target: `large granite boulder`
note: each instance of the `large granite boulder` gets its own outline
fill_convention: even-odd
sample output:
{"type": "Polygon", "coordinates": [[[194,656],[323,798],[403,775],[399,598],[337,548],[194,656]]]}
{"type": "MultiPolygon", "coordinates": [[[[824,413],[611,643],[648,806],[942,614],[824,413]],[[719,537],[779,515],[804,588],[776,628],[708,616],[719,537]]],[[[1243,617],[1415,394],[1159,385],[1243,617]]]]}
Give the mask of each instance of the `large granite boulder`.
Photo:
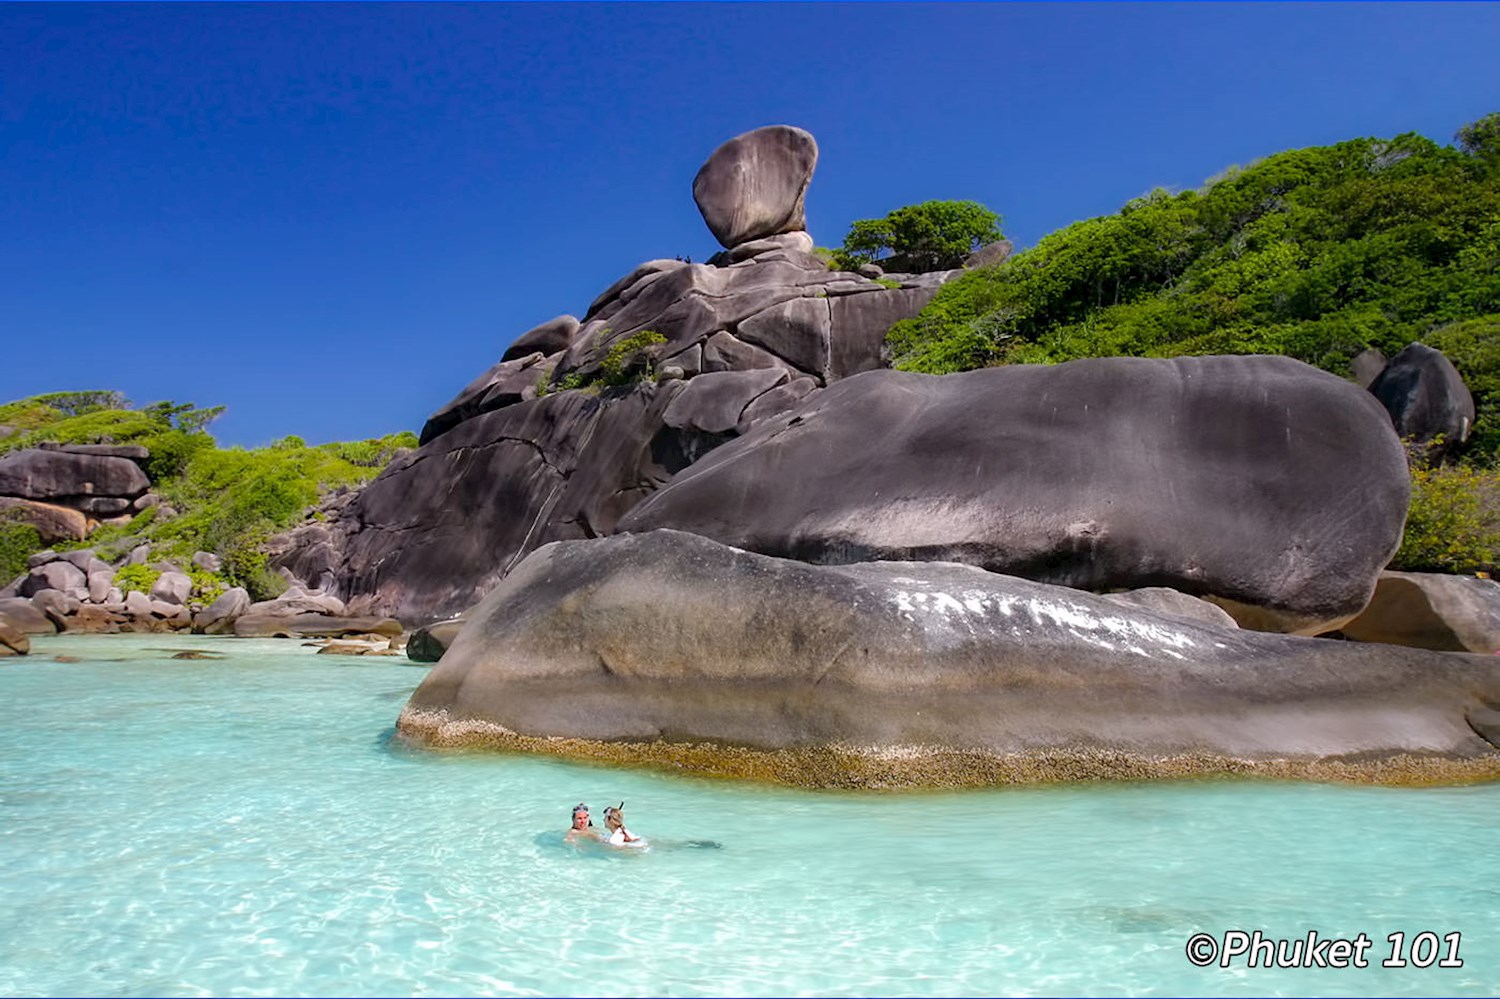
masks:
{"type": "Polygon", "coordinates": [[[57,627],[53,620],[29,598],[14,597],[0,599],[0,614],[10,620],[13,626],[18,628],[26,635],[51,635],[56,633],[57,627]]]}
{"type": "Polygon", "coordinates": [[[1335,628],[1365,607],[1381,569],[1399,545],[1410,490],[1404,452],[1373,396],[1342,379],[1282,356],[1219,356],[1169,359],[1109,358],[1046,366],[1000,367],[938,377],[886,370],[842,380],[707,455],[633,510],[619,523],[619,530],[682,529],[753,551],[823,563],[900,559],[960,561],[1032,579],[1092,590],[1165,586],[1216,601],[1246,627],[1314,634],[1335,628]]]}
{"type": "Polygon", "coordinates": [[[193,630],[199,633],[211,635],[231,634],[236,620],[245,614],[252,603],[247,591],[240,587],[234,587],[227,590],[196,615],[193,621],[193,630]]]}
{"type": "Polygon", "coordinates": [[[68,507],[12,497],[0,496],[0,516],[7,520],[17,521],[32,526],[38,533],[45,544],[67,541],[83,540],[88,534],[88,519],[82,512],[68,507]]]}
{"type": "Polygon", "coordinates": [[[1466,576],[1388,571],[1381,573],[1372,600],[1359,615],[1340,629],[1347,638],[1363,642],[1377,642],[1437,650],[1482,653],[1500,652],[1500,585],[1491,580],[1466,576]]]}
{"type": "Polygon", "coordinates": [[[467,622],[465,617],[457,617],[415,629],[412,633],[406,647],[407,657],[413,661],[427,663],[439,661],[467,622]]]}
{"type": "Polygon", "coordinates": [[[45,590],[57,590],[77,596],[80,590],[85,597],[89,586],[85,572],[68,561],[57,560],[34,567],[29,571],[27,580],[20,586],[19,595],[25,597],[32,597],[45,590]]]}
{"type": "Polygon", "coordinates": [[[665,531],[548,546],[532,554],[483,601],[402,712],[397,727],[407,738],[435,745],[491,745],[825,785],[984,784],[1016,780],[1254,771],[1277,775],[1437,781],[1500,775],[1500,659],[1239,631],[1129,608],[1101,597],[951,563],[871,563],[823,567],[757,555],[686,534],[665,531]]]}
{"type": "Polygon", "coordinates": [[[85,453],[37,448],[28,448],[0,456],[0,495],[47,501],[100,496],[133,498],[146,492],[150,482],[135,460],[110,454],[85,453]]]}
{"type": "Polygon", "coordinates": [[[30,651],[30,641],[27,633],[18,623],[11,620],[4,612],[0,612],[0,657],[15,655],[27,655],[30,651]]]}
{"type": "Polygon", "coordinates": [[[1451,450],[1467,439],[1475,418],[1475,407],[1472,395],[1452,363],[1440,352],[1422,343],[1412,343],[1391,359],[1368,389],[1387,410],[1398,435],[1420,444],[1426,444],[1439,437],[1443,437],[1443,451],[1451,450]]]}
{"type": "Polygon", "coordinates": [[[772,235],[805,229],[804,198],[817,162],[818,148],[811,134],[799,128],[780,125],[760,128],[733,138],[714,151],[698,172],[693,183],[693,197],[714,237],[727,248],[772,235]]]}

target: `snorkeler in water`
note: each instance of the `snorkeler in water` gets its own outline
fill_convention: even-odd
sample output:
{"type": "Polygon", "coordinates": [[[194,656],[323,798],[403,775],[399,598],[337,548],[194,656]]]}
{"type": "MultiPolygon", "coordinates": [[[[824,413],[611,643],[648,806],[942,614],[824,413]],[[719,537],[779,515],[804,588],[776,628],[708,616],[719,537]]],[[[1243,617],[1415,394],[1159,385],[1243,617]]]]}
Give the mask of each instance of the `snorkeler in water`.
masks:
{"type": "Polygon", "coordinates": [[[588,805],[580,803],[573,808],[571,818],[571,826],[565,836],[565,841],[569,843],[575,843],[585,840],[602,841],[603,837],[592,825],[588,805]]]}
{"type": "Polygon", "coordinates": [[[646,842],[643,838],[635,836],[625,827],[623,815],[623,800],[619,806],[607,807],[604,813],[606,825],[609,835],[606,841],[610,846],[645,846],[646,842]]]}

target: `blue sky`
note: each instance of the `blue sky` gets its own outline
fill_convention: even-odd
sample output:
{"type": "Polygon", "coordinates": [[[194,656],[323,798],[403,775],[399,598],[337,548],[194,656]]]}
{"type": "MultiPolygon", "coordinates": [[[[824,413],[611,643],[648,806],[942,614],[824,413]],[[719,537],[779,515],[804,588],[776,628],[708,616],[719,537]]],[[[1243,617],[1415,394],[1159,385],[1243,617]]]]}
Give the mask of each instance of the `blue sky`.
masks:
{"type": "Polygon", "coordinates": [[[222,442],[255,446],[293,432],[315,442],[415,429],[523,331],[561,312],[580,314],[595,295],[641,260],[684,254],[701,261],[717,249],[690,197],[698,165],[722,140],[765,123],[796,123],[817,136],[822,156],[807,200],[809,229],[820,244],[838,244],[851,221],[929,198],[977,199],[1003,215],[1005,232],[1023,246],[1074,220],[1105,213],[1155,186],[1185,187],[1279,149],[1415,131],[1447,143],[1460,125],[1500,108],[1499,4],[974,4],[532,4],[511,5],[0,5],[0,401],[65,388],[118,388],[140,403],[163,399],[229,406],[213,429],[222,442]]]}

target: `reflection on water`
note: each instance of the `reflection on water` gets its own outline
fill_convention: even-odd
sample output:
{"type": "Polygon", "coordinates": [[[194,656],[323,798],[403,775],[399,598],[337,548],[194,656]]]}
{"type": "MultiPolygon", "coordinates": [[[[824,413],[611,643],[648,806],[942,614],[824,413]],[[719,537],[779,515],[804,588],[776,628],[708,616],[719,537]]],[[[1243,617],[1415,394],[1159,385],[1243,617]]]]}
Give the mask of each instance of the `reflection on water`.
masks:
{"type": "Polygon", "coordinates": [[[574,994],[669,995],[1310,994],[1493,994],[1500,947],[1500,889],[1493,884],[1492,833],[1500,819],[1500,787],[1411,790],[1211,781],[905,794],[816,793],[488,753],[429,754],[393,737],[395,715],[422,673],[400,658],[366,661],[349,670],[290,641],[66,636],[36,641],[37,654],[0,672],[0,994],[574,994]],[[1183,956],[1187,937],[1231,928],[1289,936],[1462,932],[1463,969],[1194,969],[1183,956]],[[565,843],[571,807],[580,800],[602,807],[623,800],[649,851],[565,843]],[[188,663],[168,657],[191,647],[226,657],[188,663]]]}

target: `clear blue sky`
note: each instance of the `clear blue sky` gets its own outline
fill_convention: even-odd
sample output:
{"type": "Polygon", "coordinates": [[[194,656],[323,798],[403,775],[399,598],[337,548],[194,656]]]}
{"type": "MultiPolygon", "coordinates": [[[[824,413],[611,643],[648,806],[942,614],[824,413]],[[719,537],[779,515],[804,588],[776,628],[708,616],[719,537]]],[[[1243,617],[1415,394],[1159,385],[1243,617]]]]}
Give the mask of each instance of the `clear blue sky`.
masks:
{"type": "Polygon", "coordinates": [[[293,432],[316,442],[415,429],[524,330],[561,312],[575,312],[640,260],[686,254],[701,261],[717,248],[691,201],[690,180],[721,141],[764,123],[795,123],[816,135],[822,154],[808,199],[809,228],[821,244],[838,244],[850,221],[930,198],[975,198],[1003,214],[1005,232],[1023,246],[1074,220],[1112,211],[1155,186],[1194,187],[1223,168],[1286,148],[1415,130],[1445,143],[1462,124],[1500,108],[1500,4],[1022,5],[0,5],[0,401],[63,388],[118,388],[140,403],[166,398],[230,407],[214,430],[222,442],[256,445],[293,432]]]}

